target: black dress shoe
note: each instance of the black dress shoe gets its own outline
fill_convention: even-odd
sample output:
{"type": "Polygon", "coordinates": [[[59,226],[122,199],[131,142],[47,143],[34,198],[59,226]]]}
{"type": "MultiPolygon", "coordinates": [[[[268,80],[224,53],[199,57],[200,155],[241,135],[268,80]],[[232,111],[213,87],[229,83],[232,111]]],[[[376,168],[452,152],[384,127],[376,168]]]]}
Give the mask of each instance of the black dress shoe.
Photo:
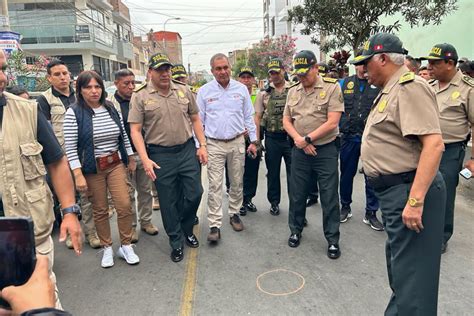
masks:
{"type": "Polygon", "coordinates": [[[199,218],[196,216],[195,216],[193,224],[194,226],[199,224],[199,218]]]}
{"type": "Polygon", "coordinates": [[[249,212],[257,212],[257,208],[256,207],[252,202],[253,201],[248,201],[250,202],[245,203],[246,209],[249,212]]]}
{"type": "Polygon", "coordinates": [[[179,262],[183,259],[184,255],[183,249],[181,246],[180,248],[174,249],[172,250],[171,255],[171,260],[174,262],[179,262]]]}
{"type": "Polygon", "coordinates": [[[328,246],[327,255],[330,259],[336,259],[340,257],[341,253],[339,246],[336,244],[331,244],[328,246]]]}
{"type": "Polygon", "coordinates": [[[279,205],[277,204],[272,204],[270,210],[270,214],[274,216],[278,216],[280,213],[279,205]]]}
{"type": "Polygon", "coordinates": [[[311,198],[307,199],[306,206],[307,207],[309,207],[318,203],[318,199],[317,197],[315,198],[311,198]]]}
{"type": "Polygon", "coordinates": [[[242,205],[239,211],[240,216],[246,216],[247,213],[247,209],[245,205],[242,205]]]}
{"type": "Polygon", "coordinates": [[[185,241],[188,246],[192,248],[196,248],[199,247],[199,242],[195,235],[193,234],[189,236],[187,236],[185,237],[185,241]]]}
{"type": "Polygon", "coordinates": [[[291,234],[288,240],[288,244],[289,246],[294,248],[299,246],[301,238],[301,234],[297,233],[299,234],[291,234]]]}

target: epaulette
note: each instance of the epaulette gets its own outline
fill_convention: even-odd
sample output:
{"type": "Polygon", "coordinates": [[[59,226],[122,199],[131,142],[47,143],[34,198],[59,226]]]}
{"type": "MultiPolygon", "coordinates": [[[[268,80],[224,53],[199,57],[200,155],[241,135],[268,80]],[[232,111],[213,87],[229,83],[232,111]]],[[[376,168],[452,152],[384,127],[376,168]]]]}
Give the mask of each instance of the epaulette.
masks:
{"type": "Polygon", "coordinates": [[[173,79],[172,78],[173,83],[183,85],[187,86],[186,85],[186,84],[180,81],[173,79]]]}
{"type": "Polygon", "coordinates": [[[428,82],[429,85],[433,85],[438,81],[435,79],[430,79],[428,82]]]}
{"type": "Polygon", "coordinates": [[[296,82],[294,83],[287,87],[289,88],[286,89],[289,89],[296,86],[300,84],[300,82],[296,82]]]}
{"type": "Polygon", "coordinates": [[[147,82],[144,83],[138,86],[134,89],[134,92],[138,92],[147,86],[147,82]]]}
{"type": "Polygon", "coordinates": [[[472,87],[474,87],[474,79],[471,77],[467,75],[463,75],[462,78],[463,81],[467,84],[472,87]]]}
{"type": "Polygon", "coordinates": [[[400,77],[399,82],[401,84],[402,84],[413,81],[415,78],[415,73],[413,72],[406,72],[400,77]]]}
{"type": "Polygon", "coordinates": [[[321,77],[323,81],[335,84],[336,83],[338,82],[338,79],[334,78],[327,77],[325,76],[326,77],[321,77]]]}

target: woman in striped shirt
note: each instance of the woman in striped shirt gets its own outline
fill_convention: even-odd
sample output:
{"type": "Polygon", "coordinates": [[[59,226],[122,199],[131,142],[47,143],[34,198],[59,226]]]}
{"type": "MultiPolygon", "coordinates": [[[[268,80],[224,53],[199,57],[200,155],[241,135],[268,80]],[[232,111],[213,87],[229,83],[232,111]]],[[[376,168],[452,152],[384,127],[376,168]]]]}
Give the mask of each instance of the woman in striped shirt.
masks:
{"type": "Polygon", "coordinates": [[[134,159],[127,159],[134,154],[124,128],[121,116],[111,103],[105,100],[105,90],[102,78],[95,71],[84,71],[77,78],[76,88],[77,102],[67,110],[64,122],[65,148],[69,163],[74,175],[77,189],[82,192],[87,192],[92,205],[94,220],[99,238],[104,251],[101,266],[105,269],[114,265],[112,243],[108,213],[107,190],[109,190],[118,215],[117,219],[121,244],[117,252],[117,256],[126,260],[127,264],[138,264],[139,260],[131,245],[132,231],[132,218],[133,214],[128,192],[126,164],[129,172],[134,172],[136,165],[134,159]]]}

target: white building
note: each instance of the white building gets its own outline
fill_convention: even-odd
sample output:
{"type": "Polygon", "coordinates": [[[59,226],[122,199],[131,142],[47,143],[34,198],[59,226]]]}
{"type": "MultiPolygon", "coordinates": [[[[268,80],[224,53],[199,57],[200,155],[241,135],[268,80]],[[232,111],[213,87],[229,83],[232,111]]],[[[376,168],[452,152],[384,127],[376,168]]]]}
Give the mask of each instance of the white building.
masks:
{"type": "MultiPolygon", "coordinates": [[[[314,52],[317,57],[320,57],[319,45],[311,43],[311,36],[307,35],[302,35],[300,32],[302,25],[295,25],[288,20],[288,10],[293,8],[295,6],[304,4],[304,0],[263,0],[263,10],[264,36],[274,38],[283,35],[287,35],[296,38],[296,51],[305,50],[310,50],[314,52]]],[[[322,58],[318,58],[319,61],[322,58]]]]}

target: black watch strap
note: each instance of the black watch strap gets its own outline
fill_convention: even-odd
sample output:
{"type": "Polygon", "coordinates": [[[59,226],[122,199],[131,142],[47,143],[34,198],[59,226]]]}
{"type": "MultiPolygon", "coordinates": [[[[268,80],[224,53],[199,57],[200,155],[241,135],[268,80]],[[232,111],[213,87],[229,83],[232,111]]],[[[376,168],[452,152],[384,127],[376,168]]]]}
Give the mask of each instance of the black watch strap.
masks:
{"type": "Polygon", "coordinates": [[[61,212],[63,216],[63,217],[67,214],[71,213],[76,214],[79,220],[83,219],[82,218],[82,214],[81,209],[78,204],[75,204],[69,207],[63,208],[62,207],[61,212]]]}
{"type": "Polygon", "coordinates": [[[307,135],[304,137],[304,138],[307,144],[311,144],[312,142],[311,137],[307,135]]]}

